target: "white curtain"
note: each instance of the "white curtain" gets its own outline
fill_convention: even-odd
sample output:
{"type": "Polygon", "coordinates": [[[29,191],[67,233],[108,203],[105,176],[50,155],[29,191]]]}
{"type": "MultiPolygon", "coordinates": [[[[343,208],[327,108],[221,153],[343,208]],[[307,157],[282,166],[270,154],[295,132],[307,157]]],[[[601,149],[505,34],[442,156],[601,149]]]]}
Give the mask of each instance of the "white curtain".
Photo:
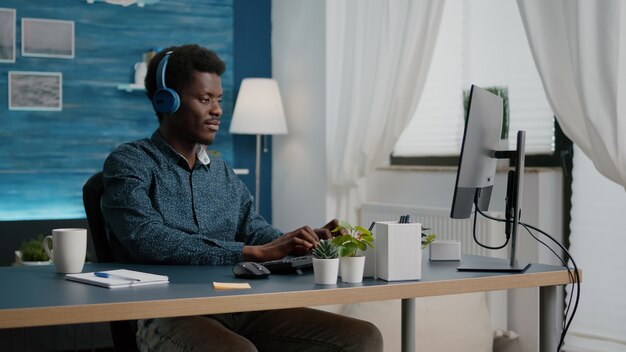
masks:
{"type": "Polygon", "coordinates": [[[626,351],[624,320],[626,316],[624,297],[626,286],[621,279],[626,268],[623,258],[626,196],[622,188],[626,185],[626,56],[626,2],[618,0],[560,0],[556,1],[518,0],[518,4],[532,53],[551,106],[564,131],[577,146],[574,157],[571,218],[570,251],[584,272],[580,305],[565,342],[564,350],[573,352],[592,351],[626,351]],[[606,177],[601,177],[593,167],[606,177]]]}
{"type": "Polygon", "coordinates": [[[388,158],[399,136],[413,116],[426,79],[440,24],[444,2],[436,0],[421,1],[407,0],[386,1],[382,0],[347,0],[343,1],[327,1],[327,102],[328,130],[327,167],[338,218],[355,222],[360,201],[358,186],[362,179],[388,158]]]}
{"type": "Polygon", "coordinates": [[[591,160],[600,173],[622,186],[626,186],[626,101],[626,3],[620,0],[517,0],[530,47],[552,109],[565,133],[591,160]]]}

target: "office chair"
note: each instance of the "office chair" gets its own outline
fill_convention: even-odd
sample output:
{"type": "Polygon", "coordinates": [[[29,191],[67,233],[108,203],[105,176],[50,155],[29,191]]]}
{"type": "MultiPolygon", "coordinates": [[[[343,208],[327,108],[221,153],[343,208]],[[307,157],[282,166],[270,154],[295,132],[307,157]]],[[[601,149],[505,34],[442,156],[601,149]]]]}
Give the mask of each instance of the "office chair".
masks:
{"type": "MultiPolygon", "coordinates": [[[[98,262],[117,262],[111,250],[105,228],[105,224],[101,209],[101,199],[104,190],[103,177],[103,172],[98,172],[88,179],[83,187],[83,201],[88,223],[98,262]]],[[[127,321],[114,321],[110,322],[110,328],[114,346],[117,351],[138,351],[136,340],[136,320],[129,320],[127,321]]]]}

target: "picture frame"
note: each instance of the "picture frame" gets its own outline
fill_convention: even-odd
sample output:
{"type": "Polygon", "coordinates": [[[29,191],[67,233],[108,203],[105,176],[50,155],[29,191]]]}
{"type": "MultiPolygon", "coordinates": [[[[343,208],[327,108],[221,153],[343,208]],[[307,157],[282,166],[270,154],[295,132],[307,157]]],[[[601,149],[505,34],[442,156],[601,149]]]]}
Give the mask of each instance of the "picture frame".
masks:
{"type": "Polygon", "coordinates": [[[8,8],[0,8],[0,63],[15,63],[16,41],[16,10],[8,8]]]}
{"type": "Polygon", "coordinates": [[[73,59],[75,55],[75,50],[74,21],[59,20],[32,18],[22,18],[21,21],[22,56],[31,57],[41,57],[52,58],[73,59]]]}
{"type": "Polygon", "coordinates": [[[8,98],[9,110],[49,111],[62,111],[62,72],[12,71],[8,71],[8,98]]]}

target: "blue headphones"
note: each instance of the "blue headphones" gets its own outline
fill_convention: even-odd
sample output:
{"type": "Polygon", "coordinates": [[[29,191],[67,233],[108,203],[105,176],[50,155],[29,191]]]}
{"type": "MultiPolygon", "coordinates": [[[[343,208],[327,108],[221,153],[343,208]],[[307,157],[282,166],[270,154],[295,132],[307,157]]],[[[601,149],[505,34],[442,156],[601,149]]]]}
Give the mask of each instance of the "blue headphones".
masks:
{"type": "Polygon", "coordinates": [[[172,51],[168,51],[158,64],[157,73],[157,90],[154,94],[152,100],[153,107],[157,112],[169,114],[174,113],[180,108],[180,97],[174,90],[166,87],[165,82],[165,76],[167,64],[172,51]]]}

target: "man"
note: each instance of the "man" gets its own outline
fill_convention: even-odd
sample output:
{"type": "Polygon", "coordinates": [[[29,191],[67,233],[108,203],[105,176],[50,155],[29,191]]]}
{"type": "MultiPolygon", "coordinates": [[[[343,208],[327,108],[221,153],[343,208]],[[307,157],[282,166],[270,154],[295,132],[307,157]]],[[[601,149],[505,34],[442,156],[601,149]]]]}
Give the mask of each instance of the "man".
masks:
{"type": "MultiPolygon", "coordinates": [[[[105,189],[102,208],[112,249],[119,261],[142,263],[231,265],[241,261],[264,261],[278,259],[290,254],[305,254],[315,247],[320,238],[330,238],[330,230],[337,224],[335,219],[317,230],[306,226],[283,234],[255,213],[252,198],[246,187],[225,162],[207,155],[206,146],[212,143],[220,126],[222,90],[221,77],[226,67],[213,51],[194,45],[167,48],[155,56],[150,63],[145,82],[148,97],[153,103],[159,122],[159,127],[150,138],[121,145],[106,160],[104,166],[105,189]]],[[[370,323],[311,309],[303,308],[192,317],[139,320],[137,342],[142,351],[210,350],[215,351],[382,351],[382,337],[377,328],[370,323]]]]}

